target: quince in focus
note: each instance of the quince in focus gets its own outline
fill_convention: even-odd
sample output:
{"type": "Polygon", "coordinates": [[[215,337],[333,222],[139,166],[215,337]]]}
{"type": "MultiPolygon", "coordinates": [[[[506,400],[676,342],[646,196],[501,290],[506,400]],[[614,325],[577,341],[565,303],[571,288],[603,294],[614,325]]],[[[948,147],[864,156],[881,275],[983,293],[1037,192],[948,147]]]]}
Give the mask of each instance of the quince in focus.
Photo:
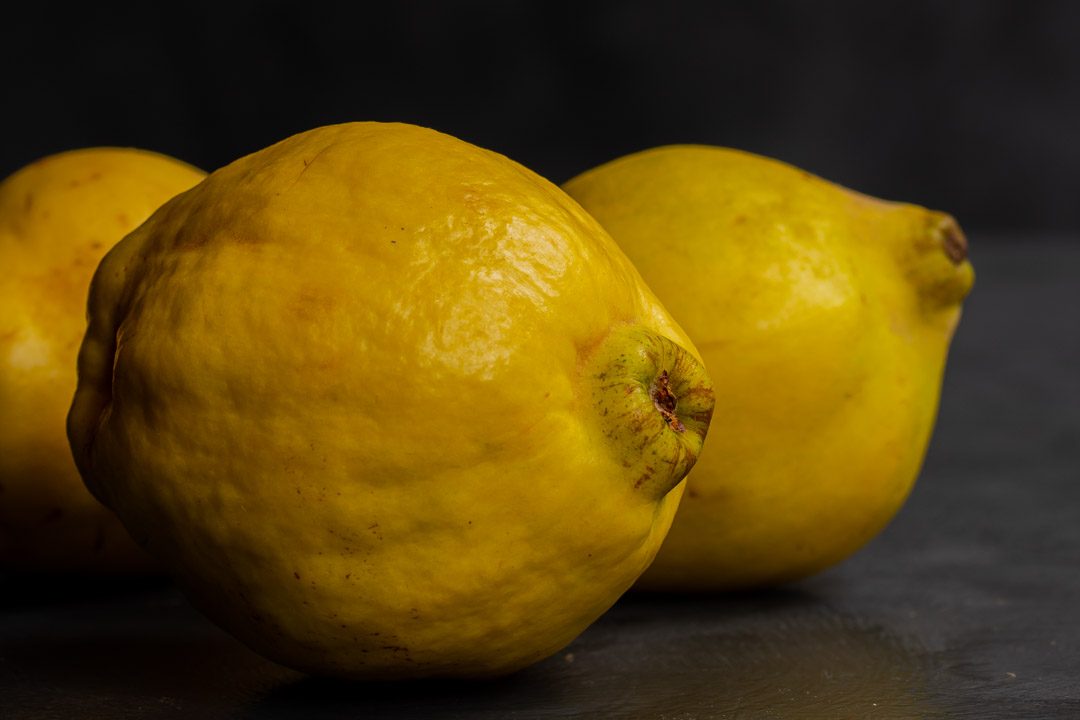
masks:
{"type": "Polygon", "coordinates": [[[569,180],[564,188],[610,232],[672,314],[698,345],[715,383],[718,412],[670,534],[640,586],[658,589],[734,589],[781,583],[810,575],[843,560],[877,534],[900,508],[917,477],[933,426],[948,347],[974,278],[963,233],[949,215],[906,204],[887,202],[858,194],[778,161],[724,148],[674,145],[629,155],[569,180]]]}
{"type": "Polygon", "coordinates": [[[711,387],[691,344],[606,233],[558,188],[502,156],[430,130],[400,124],[356,123],[314,129],[236,161],[168,204],[108,254],[95,276],[69,429],[72,447],[88,486],[175,575],[197,607],[260,653],[301,670],[355,678],[497,675],[523,667],[559,650],[609,607],[644,571],[666,533],[706,431],[712,406],[711,387]]]}
{"type": "Polygon", "coordinates": [[[205,174],[177,160],[146,151],[121,148],[90,148],[52,155],[24,167],[0,183],[0,471],[0,569],[52,572],[142,571],[152,566],[148,557],[133,543],[115,516],[88,493],[74,465],[65,432],[65,419],[76,384],[76,357],[86,324],[86,298],[91,276],[104,253],[169,198],[199,182],[205,174]]]}

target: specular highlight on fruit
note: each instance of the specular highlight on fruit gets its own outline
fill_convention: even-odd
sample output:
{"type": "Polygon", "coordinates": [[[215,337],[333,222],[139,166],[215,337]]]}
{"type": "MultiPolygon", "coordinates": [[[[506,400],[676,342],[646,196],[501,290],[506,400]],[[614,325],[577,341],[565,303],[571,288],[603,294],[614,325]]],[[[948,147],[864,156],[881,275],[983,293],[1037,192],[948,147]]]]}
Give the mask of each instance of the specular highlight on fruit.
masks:
{"type": "Polygon", "coordinates": [[[293,668],[352,678],[498,675],[557,652],[609,607],[647,567],[667,530],[709,419],[710,385],[693,347],[605,232],[559,189],[507,158],[424,128],[398,124],[354,123],[311,130],[236,161],[164,207],[109,253],[95,274],[69,427],[72,448],[87,485],[176,577],[197,607],[257,651],[293,668]],[[613,396],[602,387],[608,378],[623,385],[613,396]]]}

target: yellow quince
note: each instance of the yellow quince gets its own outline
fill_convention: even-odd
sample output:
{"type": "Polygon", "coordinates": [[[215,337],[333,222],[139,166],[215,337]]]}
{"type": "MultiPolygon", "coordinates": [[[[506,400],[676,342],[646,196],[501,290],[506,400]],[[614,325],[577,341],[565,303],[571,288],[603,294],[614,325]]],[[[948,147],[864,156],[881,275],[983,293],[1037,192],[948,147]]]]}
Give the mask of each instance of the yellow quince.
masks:
{"type": "Polygon", "coordinates": [[[65,419],[76,384],[76,356],[86,325],[86,299],[92,273],[105,252],[168,199],[198,183],[205,174],[183,162],[151,152],[124,148],[88,148],[48,156],[19,170],[0,183],[0,540],[0,568],[29,571],[82,572],[145,570],[152,564],[131,540],[115,516],[89,495],[72,460],[65,431],[65,419]]]}
{"type": "Polygon", "coordinates": [[[559,650],[608,608],[645,570],[665,534],[707,427],[712,404],[710,385],[690,343],[604,231],[558,188],[504,157],[434,131],[402,124],[350,123],[305,132],[232,163],[165,206],[107,255],[95,276],[69,429],[74,454],[89,487],[176,576],[196,606],[259,653],[302,670],[358,678],[495,675],[522,667],[559,650]]]}
{"type": "Polygon", "coordinates": [[[699,347],[715,383],[717,406],[711,434],[672,529],[641,587],[665,589],[732,589],[780,583],[811,575],[847,557],[877,534],[898,511],[917,477],[934,421],[948,347],[973,279],[964,236],[951,216],[907,204],[887,202],[858,194],[786,164],[740,151],[707,146],[670,146],[626,156],[578,176],[564,186],[614,237],[658,296],[699,347]]]}

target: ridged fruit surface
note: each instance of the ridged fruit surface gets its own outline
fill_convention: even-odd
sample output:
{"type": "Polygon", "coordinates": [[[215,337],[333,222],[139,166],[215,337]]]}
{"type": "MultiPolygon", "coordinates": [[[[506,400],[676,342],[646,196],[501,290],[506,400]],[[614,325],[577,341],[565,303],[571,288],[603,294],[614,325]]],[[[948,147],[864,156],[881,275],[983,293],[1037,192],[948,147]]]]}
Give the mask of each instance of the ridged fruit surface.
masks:
{"type": "Polygon", "coordinates": [[[359,678],[497,675],[528,665],[562,648],[614,602],[648,566],[668,528],[706,429],[712,402],[710,386],[690,344],[606,233],[557,187],[501,156],[431,130],[400,124],[355,123],[314,129],[236,161],[164,207],[106,257],[95,277],[70,426],[73,449],[89,486],[175,574],[198,607],[257,651],[284,664],[312,672],[359,678]]]}

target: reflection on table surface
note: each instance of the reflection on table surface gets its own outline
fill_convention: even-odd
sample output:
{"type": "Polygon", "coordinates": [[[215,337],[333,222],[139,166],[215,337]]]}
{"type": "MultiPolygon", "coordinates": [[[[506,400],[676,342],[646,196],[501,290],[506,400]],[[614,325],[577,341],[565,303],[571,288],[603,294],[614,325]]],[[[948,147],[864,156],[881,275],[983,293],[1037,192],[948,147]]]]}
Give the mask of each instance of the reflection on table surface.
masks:
{"type": "MultiPolygon", "coordinates": [[[[85,595],[69,583],[33,588],[34,578],[17,578],[22,593],[6,593],[0,690],[6,718],[37,717],[47,711],[61,716],[87,710],[112,718],[235,715],[258,717],[330,717],[505,718],[512,709],[525,717],[864,717],[919,718],[936,714],[925,697],[930,655],[909,638],[897,637],[872,620],[838,613],[813,593],[793,590],[724,597],[679,597],[631,594],[562,653],[510,677],[484,682],[436,681],[393,683],[351,683],[307,677],[262,660],[197,614],[171,586],[159,581],[85,595]]],[[[7,588],[17,580],[8,576],[2,583],[7,588]]]]}

